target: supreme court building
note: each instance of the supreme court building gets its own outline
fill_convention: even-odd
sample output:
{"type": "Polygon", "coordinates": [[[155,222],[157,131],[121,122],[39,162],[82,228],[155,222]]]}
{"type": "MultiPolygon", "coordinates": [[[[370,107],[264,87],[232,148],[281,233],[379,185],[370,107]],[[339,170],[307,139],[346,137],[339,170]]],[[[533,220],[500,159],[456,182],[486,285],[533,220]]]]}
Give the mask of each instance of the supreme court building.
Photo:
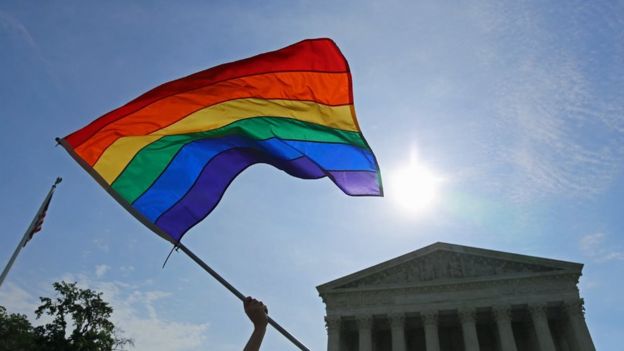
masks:
{"type": "Polygon", "coordinates": [[[437,243],[316,287],[326,306],[326,320],[329,351],[547,351],[596,351],[585,321],[583,303],[577,286],[582,270],[582,264],[443,243],[437,243]]]}

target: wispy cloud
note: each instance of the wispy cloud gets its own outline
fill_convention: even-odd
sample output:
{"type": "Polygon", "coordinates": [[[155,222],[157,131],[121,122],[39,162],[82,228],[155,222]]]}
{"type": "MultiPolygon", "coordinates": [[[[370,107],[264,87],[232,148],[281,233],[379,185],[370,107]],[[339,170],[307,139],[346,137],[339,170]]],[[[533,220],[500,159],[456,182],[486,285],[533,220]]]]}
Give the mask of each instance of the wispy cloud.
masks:
{"type": "Polygon", "coordinates": [[[119,268],[123,275],[126,276],[135,271],[135,267],[133,265],[130,265],[126,266],[122,266],[119,268]]]}
{"type": "Polygon", "coordinates": [[[108,253],[110,249],[110,245],[105,239],[101,238],[96,238],[93,240],[93,244],[99,249],[104,252],[108,253]]]}
{"type": "Polygon", "coordinates": [[[109,271],[110,267],[110,266],[103,264],[101,265],[96,265],[95,270],[95,274],[97,278],[100,278],[109,271]]]}
{"type": "MultiPolygon", "coordinates": [[[[502,161],[509,164],[513,173],[509,174],[512,196],[520,200],[542,195],[591,196],[605,189],[618,173],[620,161],[624,155],[624,150],[619,142],[620,136],[608,136],[605,140],[590,142],[580,128],[602,128],[604,134],[609,132],[605,125],[597,125],[599,120],[589,116],[584,116],[573,111],[585,100],[591,98],[591,93],[584,91],[583,85],[588,84],[574,66],[564,64],[559,68],[534,67],[529,71],[517,73],[524,78],[510,82],[502,89],[504,93],[499,102],[499,116],[505,127],[513,131],[507,145],[498,147],[497,157],[502,161]]],[[[561,62],[566,62],[566,58],[560,57],[561,62]]]]}
{"type": "Polygon", "coordinates": [[[33,49],[38,51],[38,48],[32,36],[25,26],[16,18],[3,11],[0,11],[0,28],[5,32],[13,33],[29,46],[33,49]]]}
{"type": "Polygon", "coordinates": [[[114,309],[113,321],[124,331],[124,336],[129,337],[134,340],[136,350],[192,350],[197,348],[204,342],[209,325],[167,320],[158,315],[159,305],[172,293],[161,291],[145,290],[136,285],[113,281],[94,281],[83,275],[67,275],[66,280],[76,280],[81,287],[88,287],[103,292],[104,299],[110,302],[114,309]],[[147,316],[141,311],[146,311],[147,316]]]}
{"type": "Polygon", "coordinates": [[[579,246],[581,251],[585,256],[598,262],[603,262],[615,260],[624,260],[624,250],[610,245],[607,241],[607,235],[601,232],[589,234],[582,237],[579,242],[579,246]]]}
{"type": "Polygon", "coordinates": [[[50,78],[55,85],[60,86],[60,80],[55,73],[52,63],[46,57],[37,41],[28,28],[19,18],[5,11],[0,10],[0,42],[3,48],[9,52],[14,58],[18,57],[21,62],[25,59],[33,61],[31,66],[35,65],[42,68],[43,72],[50,78]]]}
{"type": "MultiPolygon", "coordinates": [[[[549,13],[532,3],[509,3],[503,7],[499,2],[482,2],[470,12],[487,38],[476,50],[483,53],[481,62],[486,86],[493,90],[486,100],[491,107],[490,115],[483,118],[483,124],[488,124],[488,132],[484,134],[486,154],[494,160],[490,166],[500,169],[496,173],[490,168],[483,168],[480,177],[494,173],[498,175],[492,184],[515,200],[523,201],[551,195],[560,195],[572,197],[585,197],[595,195],[608,187],[622,169],[620,165],[624,158],[624,98],[612,94],[624,88],[624,66],[616,64],[600,67],[607,72],[597,72],[595,65],[609,55],[615,59],[624,47],[620,39],[624,33],[623,27],[614,24],[606,27],[590,18],[595,12],[582,3],[560,9],[563,14],[549,13]],[[598,51],[583,50],[588,40],[598,30],[604,38],[612,41],[613,49],[598,51]],[[559,28],[553,26],[554,16],[559,16],[583,24],[573,28],[561,23],[559,28]]],[[[610,11],[602,6],[606,14],[610,11]]]]}
{"type": "Polygon", "coordinates": [[[6,307],[10,313],[18,313],[27,315],[32,320],[34,317],[34,312],[39,304],[39,300],[29,292],[12,282],[7,282],[0,290],[0,305],[6,307]]]}
{"type": "MultiPolygon", "coordinates": [[[[123,336],[133,338],[135,345],[134,350],[156,351],[175,350],[194,350],[200,348],[206,337],[209,327],[206,323],[199,324],[165,319],[160,316],[158,311],[162,303],[166,304],[166,299],[172,295],[168,292],[142,289],[140,286],[116,281],[109,281],[93,280],[88,275],[67,273],[61,279],[67,281],[77,281],[79,286],[83,288],[90,288],[103,293],[104,300],[110,303],[114,310],[112,320],[123,332],[123,336]]],[[[35,320],[33,312],[40,303],[39,299],[32,293],[10,281],[0,292],[0,304],[6,307],[9,312],[26,314],[35,325],[47,322],[44,320],[35,320]]],[[[48,291],[39,293],[48,296],[53,294],[51,286],[48,291]]],[[[100,265],[100,272],[108,270],[108,266],[100,265]]]]}
{"type": "Polygon", "coordinates": [[[26,47],[28,52],[37,60],[47,68],[51,65],[43,55],[38,44],[26,26],[16,17],[4,11],[0,11],[0,35],[5,34],[15,44],[21,44],[22,47],[26,47]]]}

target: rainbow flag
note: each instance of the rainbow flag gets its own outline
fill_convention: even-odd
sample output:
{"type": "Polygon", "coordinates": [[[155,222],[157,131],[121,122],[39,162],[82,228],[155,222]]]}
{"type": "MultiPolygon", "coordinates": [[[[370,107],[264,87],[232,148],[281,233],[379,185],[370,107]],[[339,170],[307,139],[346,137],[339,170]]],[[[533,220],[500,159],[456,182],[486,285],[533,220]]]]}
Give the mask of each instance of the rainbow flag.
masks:
{"type": "Polygon", "coordinates": [[[104,188],[132,214],[162,237],[174,243],[215,208],[228,186],[241,171],[256,163],[270,164],[298,178],[313,179],[328,177],[347,195],[383,196],[378,164],[357,123],[353,103],[352,82],[348,63],[334,42],[329,39],[313,39],[300,42],[282,49],[214,67],[161,85],[121,107],[102,116],[83,128],[58,141],[104,188]]]}

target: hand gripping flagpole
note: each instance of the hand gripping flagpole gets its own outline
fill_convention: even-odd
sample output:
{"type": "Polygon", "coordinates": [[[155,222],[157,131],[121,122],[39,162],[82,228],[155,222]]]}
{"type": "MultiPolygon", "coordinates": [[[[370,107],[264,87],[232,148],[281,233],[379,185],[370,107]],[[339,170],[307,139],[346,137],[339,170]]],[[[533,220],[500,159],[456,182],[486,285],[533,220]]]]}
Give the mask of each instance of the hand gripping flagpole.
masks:
{"type": "MultiPolygon", "coordinates": [[[[242,301],[244,301],[245,297],[242,293],[233,286],[197,256],[193,252],[180,242],[176,245],[187,255],[207,272],[220,283],[242,301]]],[[[305,346],[286,330],[270,317],[268,316],[268,323],[294,344],[302,351],[309,351],[309,349],[305,346]]]]}
{"type": "Polygon", "coordinates": [[[40,228],[41,223],[44,213],[47,209],[57,185],[62,181],[62,177],[57,177],[54,184],[52,186],[47,195],[29,226],[25,232],[22,238],[0,276],[0,286],[1,286],[13,265],[15,261],[21,250],[32,237],[39,227],[40,228]]]}

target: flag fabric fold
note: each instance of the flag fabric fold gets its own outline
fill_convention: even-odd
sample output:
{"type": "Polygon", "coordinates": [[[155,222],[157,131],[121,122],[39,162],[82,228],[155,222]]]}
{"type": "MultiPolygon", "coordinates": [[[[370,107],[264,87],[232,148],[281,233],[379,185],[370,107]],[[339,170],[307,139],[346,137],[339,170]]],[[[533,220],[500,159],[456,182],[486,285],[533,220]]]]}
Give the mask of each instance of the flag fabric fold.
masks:
{"type": "Polygon", "coordinates": [[[351,76],[347,61],[331,39],[312,39],[302,41],[282,49],[208,69],[159,86],[121,107],[108,113],[59,141],[78,162],[131,213],[158,234],[175,243],[192,227],[208,215],[215,207],[234,178],[247,167],[259,163],[270,164],[293,176],[304,179],[330,178],[345,194],[356,196],[383,196],[379,167],[372,151],[363,136],[355,117],[351,76]]]}

